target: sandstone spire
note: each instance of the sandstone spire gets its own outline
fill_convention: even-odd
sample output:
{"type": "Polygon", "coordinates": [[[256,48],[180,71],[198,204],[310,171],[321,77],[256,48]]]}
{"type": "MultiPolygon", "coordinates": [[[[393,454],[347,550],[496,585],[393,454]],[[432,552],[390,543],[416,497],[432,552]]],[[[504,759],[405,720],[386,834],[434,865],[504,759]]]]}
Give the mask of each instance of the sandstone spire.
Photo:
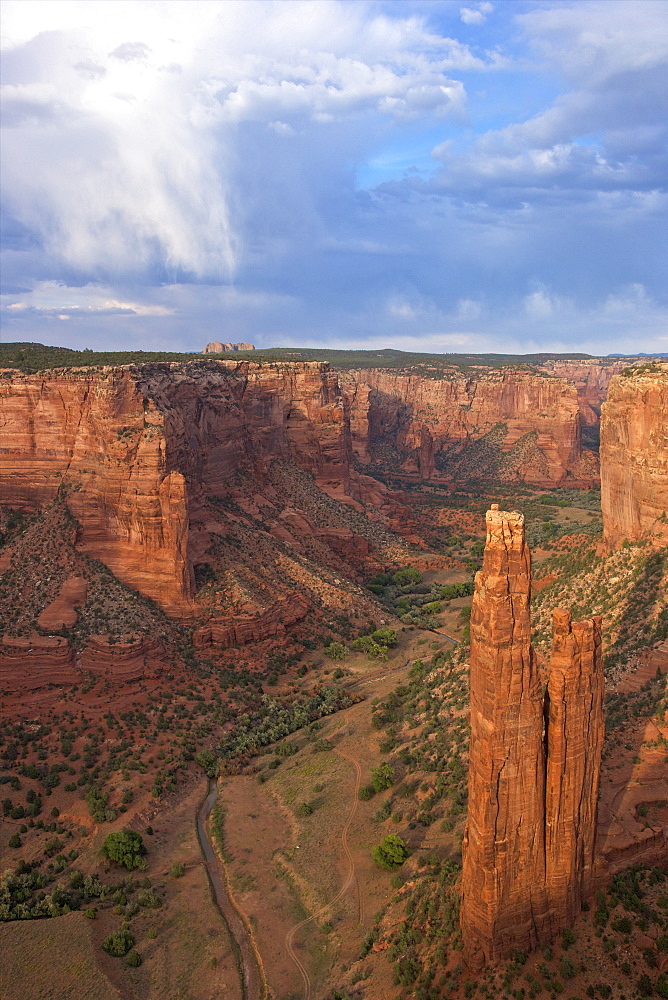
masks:
{"type": "Polygon", "coordinates": [[[570,611],[557,608],[553,614],[553,643],[549,677],[547,707],[546,854],[546,882],[548,901],[555,930],[570,925],[580,911],[582,902],[590,892],[596,839],[596,824],[601,754],[604,734],[602,703],[604,685],[601,642],[601,618],[572,623],[570,611]]]}
{"type": "Polygon", "coordinates": [[[470,687],[471,693],[471,732],[468,822],[464,840],[462,922],[465,962],[473,970],[506,957],[516,949],[530,950],[549,935],[544,870],[544,815],[545,771],[541,686],[530,640],[530,553],[525,541],[523,514],[501,512],[496,504],[486,516],[487,538],[483,567],[476,577],[471,617],[470,687]]]}
{"type": "Polygon", "coordinates": [[[525,541],[523,514],[501,512],[495,504],[487,514],[487,539],[483,567],[477,575],[472,608],[470,670],[471,728],[468,823],[464,838],[461,921],[465,962],[472,971],[550,941],[560,929],[572,924],[590,890],[594,860],[601,751],[603,745],[601,619],[573,622],[567,609],[554,612],[554,640],[547,695],[543,697],[530,639],[530,553],[525,541]]]}

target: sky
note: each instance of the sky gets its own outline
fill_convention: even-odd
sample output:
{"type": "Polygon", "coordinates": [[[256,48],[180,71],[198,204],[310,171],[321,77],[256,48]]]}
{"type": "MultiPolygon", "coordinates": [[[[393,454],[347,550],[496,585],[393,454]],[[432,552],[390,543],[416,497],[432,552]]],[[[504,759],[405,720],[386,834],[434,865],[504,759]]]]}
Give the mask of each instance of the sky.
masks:
{"type": "Polygon", "coordinates": [[[250,341],[257,346],[392,347],[410,351],[481,352],[581,351],[596,354],[668,351],[667,211],[668,2],[661,0],[414,0],[222,0],[4,0],[2,16],[1,339],[83,348],[199,351],[208,341],[250,341]]]}

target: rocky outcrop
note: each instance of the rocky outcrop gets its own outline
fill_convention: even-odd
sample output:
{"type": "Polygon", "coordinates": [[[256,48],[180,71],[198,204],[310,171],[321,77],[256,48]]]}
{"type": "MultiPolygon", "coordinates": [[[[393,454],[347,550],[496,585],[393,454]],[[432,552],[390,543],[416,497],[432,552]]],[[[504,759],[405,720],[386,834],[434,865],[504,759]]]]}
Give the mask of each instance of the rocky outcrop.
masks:
{"type": "Polygon", "coordinates": [[[607,399],[602,408],[601,431],[601,494],[605,543],[610,549],[618,547],[624,540],[635,541],[646,539],[657,545],[668,545],[668,363],[654,362],[615,376],[611,382],[607,399]]]}
{"type": "Polygon", "coordinates": [[[547,697],[547,763],[545,821],[546,887],[552,923],[555,930],[572,924],[592,890],[596,843],[597,809],[600,779],[600,765],[604,734],[602,706],[604,684],[601,643],[601,618],[572,623],[570,611],[558,608],[553,614],[553,640],[547,697]]]}
{"type": "Polygon", "coordinates": [[[545,785],[541,682],[531,646],[530,599],[531,561],[525,540],[523,514],[500,512],[495,504],[487,514],[487,539],[483,567],[477,575],[471,613],[470,698],[471,741],[470,746],[468,819],[463,846],[463,864],[461,921],[466,965],[475,970],[511,955],[514,950],[531,950],[548,937],[550,928],[545,881],[544,801],[545,785]]]}
{"type": "Polygon", "coordinates": [[[5,635],[0,640],[0,690],[20,692],[38,690],[50,685],[69,686],[80,683],[90,674],[105,676],[116,682],[127,682],[154,675],[160,669],[165,657],[165,649],[160,641],[144,635],[129,635],[116,640],[104,635],[93,635],[89,637],[83,649],[77,652],[66,638],[59,636],[46,636],[34,633],[26,636],[5,635]]]}
{"type": "Polygon", "coordinates": [[[470,687],[471,719],[468,820],[463,845],[461,921],[465,962],[472,971],[512,956],[515,951],[528,951],[551,940],[557,931],[571,923],[591,889],[596,838],[597,804],[603,734],[602,703],[603,684],[600,619],[572,624],[568,611],[556,611],[554,644],[546,699],[541,693],[541,681],[530,639],[530,554],[525,541],[523,514],[500,512],[495,504],[487,514],[487,539],[482,570],[477,574],[471,614],[470,687]]]}
{"type": "Polygon", "coordinates": [[[0,503],[36,510],[52,500],[61,487],[69,489],[68,504],[81,526],[80,546],[92,556],[103,560],[123,582],[157,600],[164,607],[175,612],[185,610],[191,586],[187,554],[187,498],[183,474],[168,467],[166,443],[160,413],[138,389],[135,377],[128,368],[61,370],[42,375],[17,375],[0,383],[0,503]]]}
{"type": "Polygon", "coordinates": [[[77,609],[85,603],[88,587],[86,578],[73,576],[66,579],[61,586],[57,596],[40,614],[37,619],[37,625],[46,632],[57,631],[63,628],[70,628],[76,623],[78,615],[77,609]]]}
{"type": "Polygon", "coordinates": [[[26,636],[4,635],[0,640],[0,691],[33,691],[51,684],[68,685],[77,683],[81,678],[75,666],[75,654],[66,638],[58,636],[45,636],[36,633],[26,636]]]}
{"type": "Polygon", "coordinates": [[[597,473],[591,462],[583,467],[578,395],[575,386],[567,380],[533,371],[481,369],[471,373],[454,370],[434,376],[406,374],[371,369],[347,373],[343,381],[349,401],[350,423],[354,454],[361,465],[386,465],[391,469],[428,479],[439,475],[451,480],[520,478],[540,486],[594,481],[597,473]]]}
{"type": "Polygon", "coordinates": [[[270,637],[284,636],[289,627],[305,617],[311,607],[311,603],[298,593],[291,599],[282,599],[262,613],[255,616],[241,616],[222,622],[210,623],[195,630],[193,640],[196,648],[214,647],[224,648],[235,645],[245,645],[252,642],[262,641],[270,637]]]}
{"type": "Polygon", "coordinates": [[[113,639],[105,635],[92,635],[88,639],[84,648],[77,656],[77,667],[79,671],[107,677],[117,682],[132,681],[154,675],[159,672],[165,657],[165,649],[160,641],[144,635],[127,635],[118,640],[113,639]]]}

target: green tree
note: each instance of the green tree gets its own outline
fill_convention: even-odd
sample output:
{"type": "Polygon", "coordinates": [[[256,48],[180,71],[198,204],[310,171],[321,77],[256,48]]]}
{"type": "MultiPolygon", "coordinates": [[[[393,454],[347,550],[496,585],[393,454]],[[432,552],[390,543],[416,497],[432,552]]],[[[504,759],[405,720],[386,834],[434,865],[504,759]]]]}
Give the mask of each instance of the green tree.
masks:
{"type": "Polygon", "coordinates": [[[392,766],[388,763],[384,763],[372,771],[371,778],[371,784],[375,792],[379,793],[394,785],[394,772],[392,766]]]}
{"type": "Polygon", "coordinates": [[[397,645],[397,631],[390,628],[377,629],[372,633],[371,638],[377,643],[389,647],[393,647],[397,645]]]}
{"type": "Polygon", "coordinates": [[[380,845],[376,845],[372,850],[373,860],[378,866],[391,871],[400,867],[408,857],[410,853],[406,844],[398,835],[390,834],[385,837],[380,845]]]}
{"type": "Polygon", "coordinates": [[[104,841],[102,852],[107,859],[130,869],[142,867],[142,855],[146,852],[141,835],[133,831],[125,830],[109,834],[104,841]]]}
{"type": "Polygon", "coordinates": [[[325,653],[330,659],[337,660],[341,660],[345,658],[348,653],[348,649],[344,644],[337,642],[333,642],[323,648],[325,653]]]}

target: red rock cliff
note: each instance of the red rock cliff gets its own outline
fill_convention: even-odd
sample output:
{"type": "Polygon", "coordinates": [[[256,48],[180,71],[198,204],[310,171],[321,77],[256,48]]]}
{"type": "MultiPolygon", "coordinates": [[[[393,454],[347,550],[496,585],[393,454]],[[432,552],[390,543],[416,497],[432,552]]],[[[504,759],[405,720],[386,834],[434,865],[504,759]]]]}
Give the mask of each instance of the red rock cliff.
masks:
{"type": "Polygon", "coordinates": [[[668,363],[650,363],[631,371],[629,375],[619,374],[612,379],[607,399],[602,408],[601,431],[601,493],[605,543],[613,549],[625,539],[636,541],[646,537],[658,545],[668,544],[668,363]]]}
{"type": "Polygon", "coordinates": [[[122,581],[156,600],[165,610],[187,614],[192,587],[191,521],[203,499],[224,495],[230,480],[241,471],[261,479],[270,461],[283,458],[292,460],[332,490],[350,495],[350,441],[343,400],[335,374],[320,363],[267,365],[231,361],[176,365],[67,370],[31,375],[14,374],[0,383],[0,502],[36,508],[52,500],[61,484],[69,486],[68,503],[82,526],[81,546],[92,556],[103,560],[122,581]]]}
{"type": "Polygon", "coordinates": [[[545,764],[544,757],[541,684],[530,641],[530,553],[524,537],[523,514],[501,512],[495,504],[487,514],[487,541],[482,569],[476,576],[471,615],[470,691],[471,729],[468,818],[463,847],[462,902],[461,919],[466,965],[474,970],[507,957],[515,950],[531,950],[550,934],[544,871],[545,858],[544,828],[545,764]]]}
{"type": "Polygon", "coordinates": [[[593,478],[596,469],[583,470],[577,388],[567,380],[535,372],[481,370],[474,374],[454,370],[445,377],[430,377],[375,370],[355,371],[345,376],[344,383],[350,402],[350,419],[354,453],[361,463],[390,461],[406,472],[418,472],[423,479],[440,473],[451,479],[462,480],[477,474],[503,478],[519,474],[528,482],[547,485],[593,478]],[[472,464],[467,459],[467,449],[480,442],[472,464]]]}
{"type": "Polygon", "coordinates": [[[90,555],[103,560],[122,581],[156,599],[169,610],[183,610],[190,592],[190,572],[187,560],[187,497],[184,477],[178,470],[168,467],[166,443],[161,419],[154,406],[139,392],[134,375],[126,368],[58,370],[40,375],[14,375],[0,383],[0,502],[35,509],[53,499],[62,483],[70,487],[69,505],[82,526],[82,545],[90,555]]]}
{"type": "Polygon", "coordinates": [[[547,769],[545,819],[546,883],[548,900],[554,932],[571,925],[581,910],[582,902],[591,895],[596,843],[597,806],[600,778],[600,765],[604,734],[602,703],[604,687],[600,617],[572,623],[570,611],[558,608],[553,614],[553,642],[549,676],[547,706],[547,769]]]}
{"type": "Polygon", "coordinates": [[[580,360],[564,361],[555,360],[543,363],[539,366],[542,370],[568,380],[575,385],[579,404],[581,422],[584,426],[595,427],[600,423],[601,407],[606,398],[611,379],[628,365],[628,360],[614,361],[593,358],[580,360]]]}

